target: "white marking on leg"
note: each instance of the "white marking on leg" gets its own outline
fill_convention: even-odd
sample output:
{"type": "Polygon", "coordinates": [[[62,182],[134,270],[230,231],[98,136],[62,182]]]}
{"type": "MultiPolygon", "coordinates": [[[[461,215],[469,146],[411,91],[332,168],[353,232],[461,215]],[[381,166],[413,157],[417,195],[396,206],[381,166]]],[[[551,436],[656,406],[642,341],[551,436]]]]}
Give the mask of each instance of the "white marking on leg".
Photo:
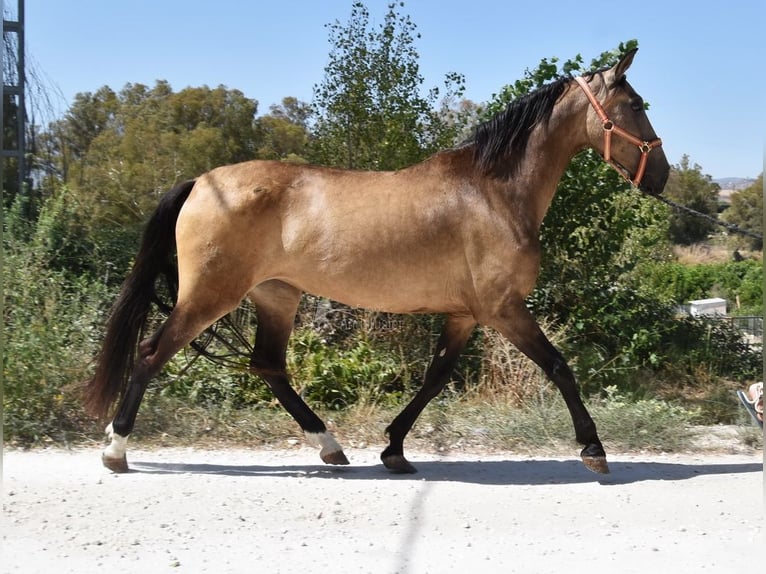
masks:
{"type": "Polygon", "coordinates": [[[110,440],[111,441],[104,451],[104,456],[111,459],[121,459],[125,456],[128,437],[124,437],[114,432],[111,422],[106,428],[105,432],[110,440]]]}
{"type": "Polygon", "coordinates": [[[306,431],[305,434],[307,440],[312,446],[321,447],[320,454],[320,458],[328,454],[342,451],[342,448],[335,439],[332,434],[328,432],[316,433],[306,431]]]}

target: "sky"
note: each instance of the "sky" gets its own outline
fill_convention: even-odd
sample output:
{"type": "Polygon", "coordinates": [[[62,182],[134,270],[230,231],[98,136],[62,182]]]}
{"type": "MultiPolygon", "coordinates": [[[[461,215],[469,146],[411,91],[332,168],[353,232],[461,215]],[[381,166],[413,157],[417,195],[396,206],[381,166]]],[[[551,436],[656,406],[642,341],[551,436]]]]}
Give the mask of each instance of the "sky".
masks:
{"type": "MultiPolygon", "coordinates": [[[[445,74],[458,71],[466,77],[466,97],[480,104],[547,58],[558,57],[562,62],[580,53],[586,62],[630,39],[638,39],[640,49],[627,76],[631,84],[650,104],[649,117],[672,164],[679,164],[684,154],[712,178],[755,177],[764,170],[764,53],[762,37],[766,12],[763,0],[696,3],[682,0],[598,1],[407,0],[400,12],[410,15],[421,36],[416,43],[424,89],[443,84],[445,74]]],[[[288,95],[310,103],[315,85],[322,82],[330,48],[327,23],[348,21],[354,0],[26,0],[26,55],[47,83],[61,93],[56,112],[63,115],[77,92],[92,92],[105,85],[119,91],[127,82],[151,85],[160,78],[168,81],[176,92],[188,86],[228,86],[259,102],[259,115],[288,95]]],[[[390,0],[364,0],[374,23],[382,22],[390,0]]],[[[5,0],[5,5],[15,11],[16,0],[5,0]]]]}

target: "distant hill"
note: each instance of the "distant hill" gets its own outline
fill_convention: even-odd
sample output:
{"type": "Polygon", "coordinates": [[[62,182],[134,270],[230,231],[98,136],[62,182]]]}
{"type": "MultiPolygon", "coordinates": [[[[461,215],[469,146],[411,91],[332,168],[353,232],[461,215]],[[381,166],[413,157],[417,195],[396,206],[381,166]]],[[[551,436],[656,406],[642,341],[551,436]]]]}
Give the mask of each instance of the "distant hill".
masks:
{"type": "Polygon", "coordinates": [[[747,188],[755,182],[755,179],[750,178],[732,177],[725,177],[727,178],[713,179],[713,182],[718,184],[722,190],[738,191],[747,188]]]}
{"type": "Polygon", "coordinates": [[[726,205],[730,204],[732,194],[748,187],[754,183],[755,179],[750,178],[730,177],[725,178],[713,179],[712,181],[720,186],[720,190],[718,195],[718,199],[721,204],[726,205]]]}

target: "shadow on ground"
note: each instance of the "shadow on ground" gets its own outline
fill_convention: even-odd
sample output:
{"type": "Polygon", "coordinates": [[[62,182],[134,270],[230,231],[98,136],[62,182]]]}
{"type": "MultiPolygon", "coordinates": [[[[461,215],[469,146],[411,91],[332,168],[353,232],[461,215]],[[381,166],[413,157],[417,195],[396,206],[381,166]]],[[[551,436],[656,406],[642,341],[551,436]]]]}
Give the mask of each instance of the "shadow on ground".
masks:
{"type": "Polygon", "coordinates": [[[758,463],[700,464],[636,461],[610,461],[611,475],[601,475],[590,472],[578,460],[531,459],[527,460],[485,461],[413,461],[419,473],[407,475],[392,474],[381,465],[335,467],[324,465],[230,465],[195,463],[149,462],[131,461],[131,472],[146,474],[198,474],[227,476],[329,478],[347,480],[411,480],[437,482],[458,482],[491,485],[535,485],[591,483],[597,482],[607,486],[649,481],[676,481],[711,475],[763,472],[763,465],[758,463]]]}

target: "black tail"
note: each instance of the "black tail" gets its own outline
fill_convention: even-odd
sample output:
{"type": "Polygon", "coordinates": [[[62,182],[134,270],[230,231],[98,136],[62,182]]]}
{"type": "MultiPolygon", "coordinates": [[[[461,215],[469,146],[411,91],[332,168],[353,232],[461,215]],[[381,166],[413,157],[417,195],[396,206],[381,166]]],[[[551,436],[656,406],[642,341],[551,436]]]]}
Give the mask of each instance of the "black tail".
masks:
{"type": "Polygon", "coordinates": [[[173,299],[177,289],[177,267],[173,259],[175,248],[175,228],[179,212],[196,182],[192,180],[178,185],[162,197],[144,232],[141,246],[132,270],[123,284],[119,295],[111,311],[102,348],[98,356],[95,374],[85,385],[84,402],[88,412],[105,419],[113,403],[126,390],[135,359],[138,342],[147,320],[152,302],[159,302],[154,286],[161,275],[166,276],[173,299]]]}

